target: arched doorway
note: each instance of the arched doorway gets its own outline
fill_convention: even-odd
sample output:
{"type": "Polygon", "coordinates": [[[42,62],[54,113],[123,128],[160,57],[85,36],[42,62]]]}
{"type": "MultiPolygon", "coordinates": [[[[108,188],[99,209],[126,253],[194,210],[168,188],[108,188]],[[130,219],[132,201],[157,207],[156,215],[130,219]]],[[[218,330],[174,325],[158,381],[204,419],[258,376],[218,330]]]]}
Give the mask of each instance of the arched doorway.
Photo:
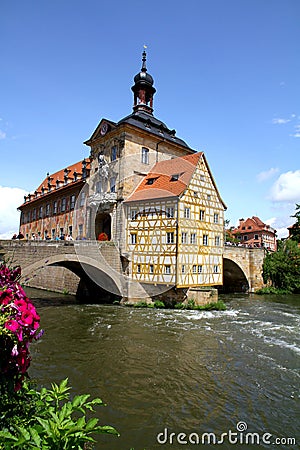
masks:
{"type": "Polygon", "coordinates": [[[248,292],[249,288],[249,283],[244,273],[240,267],[233,261],[224,257],[223,262],[223,285],[220,289],[221,291],[226,293],[239,292],[248,292]]]}
{"type": "Polygon", "coordinates": [[[95,224],[95,235],[97,240],[99,238],[98,237],[101,233],[105,233],[109,239],[107,240],[111,240],[111,218],[110,214],[106,213],[99,213],[96,215],[95,224]]]}

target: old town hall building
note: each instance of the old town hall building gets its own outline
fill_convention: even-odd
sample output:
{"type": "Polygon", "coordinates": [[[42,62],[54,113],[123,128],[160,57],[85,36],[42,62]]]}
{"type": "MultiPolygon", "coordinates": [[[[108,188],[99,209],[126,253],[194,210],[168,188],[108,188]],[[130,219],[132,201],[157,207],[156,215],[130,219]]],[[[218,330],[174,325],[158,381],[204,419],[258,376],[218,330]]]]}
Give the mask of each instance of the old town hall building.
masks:
{"type": "Polygon", "coordinates": [[[134,97],[133,113],[117,122],[103,118],[91,136],[85,143],[90,149],[89,157],[47,176],[34,193],[25,197],[24,202],[20,207],[21,215],[20,233],[27,239],[43,239],[106,240],[113,241],[123,260],[127,261],[126,269],[133,279],[141,283],[174,285],[180,287],[221,285],[223,277],[222,259],[223,253],[224,205],[204,154],[191,148],[161,121],[153,115],[154,82],[146,67],[146,54],[144,50],[142,57],[142,68],[134,78],[132,89],[134,97]]]}

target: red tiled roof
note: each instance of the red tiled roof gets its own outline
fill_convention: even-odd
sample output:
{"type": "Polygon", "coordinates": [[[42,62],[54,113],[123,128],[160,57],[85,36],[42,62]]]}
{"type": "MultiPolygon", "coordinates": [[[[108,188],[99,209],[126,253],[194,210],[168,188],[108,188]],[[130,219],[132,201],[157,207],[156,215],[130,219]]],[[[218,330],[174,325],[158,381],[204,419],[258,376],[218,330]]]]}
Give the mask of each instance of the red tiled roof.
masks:
{"type": "MultiPolygon", "coordinates": [[[[48,195],[48,178],[52,179],[51,180],[51,187],[56,188],[56,182],[59,181],[64,184],[64,173],[66,168],[68,171],[68,185],[63,185],[58,188],[59,189],[65,188],[70,186],[70,183],[76,183],[81,180],[82,174],[82,161],[79,161],[60,170],[46,177],[36,190],[35,192],[41,194],[43,187],[45,191],[44,195],[48,195]],[[77,181],[74,181],[74,172],[78,173],[77,174],[77,181]]],[[[21,205],[22,206],[43,197],[43,195],[36,198],[32,193],[33,198],[32,198],[21,205]]],[[[90,168],[90,158],[85,158],[87,172],[90,168]]],[[[51,192],[51,193],[58,189],[56,189],[51,192]]]]}
{"type": "Polygon", "coordinates": [[[246,233],[265,230],[265,231],[269,231],[272,233],[276,233],[276,229],[275,231],[271,226],[264,223],[261,219],[256,216],[252,216],[252,218],[248,218],[245,220],[241,219],[239,224],[238,227],[233,230],[232,231],[233,234],[240,233],[246,233]]]}
{"type": "Polygon", "coordinates": [[[124,201],[127,202],[152,199],[170,197],[177,197],[181,195],[187,187],[195,170],[197,164],[203,154],[202,152],[162,161],[156,164],[148,174],[143,179],[132,194],[124,201]],[[153,180],[153,184],[149,184],[149,180],[153,180]],[[174,176],[172,182],[172,176],[174,176]]]}
{"type": "MultiPolygon", "coordinates": [[[[57,180],[61,181],[62,183],[64,180],[64,172],[67,168],[69,172],[68,179],[72,181],[74,178],[74,173],[75,171],[80,178],[82,174],[82,161],[78,161],[80,162],[75,163],[60,170],[54,173],[49,175],[51,179],[51,185],[55,185],[57,180]]],[[[38,192],[40,192],[42,187],[45,189],[49,188],[48,187],[48,175],[39,186],[37,189],[38,192]]],[[[86,159],[87,167],[89,170],[90,160],[86,159]]]]}

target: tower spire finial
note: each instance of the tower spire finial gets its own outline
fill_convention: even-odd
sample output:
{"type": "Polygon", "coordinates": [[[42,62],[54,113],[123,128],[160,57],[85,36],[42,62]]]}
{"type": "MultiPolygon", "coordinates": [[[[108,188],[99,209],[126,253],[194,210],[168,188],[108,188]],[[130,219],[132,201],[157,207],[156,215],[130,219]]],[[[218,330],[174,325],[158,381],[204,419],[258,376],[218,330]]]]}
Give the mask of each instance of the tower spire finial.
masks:
{"type": "Polygon", "coordinates": [[[144,43],[143,49],[144,48],[142,55],[142,66],[141,71],[146,72],[147,72],[146,61],[146,51],[147,47],[144,43]]]}
{"type": "Polygon", "coordinates": [[[136,112],[141,111],[146,112],[149,114],[153,114],[153,96],[157,90],[153,86],[154,81],[151,75],[147,72],[146,61],[146,50],[144,50],[148,47],[144,44],[144,49],[142,55],[142,66],[141,70],[134,78],[134,84],[131,88],[134,94],[134,102],[133,111],[136,112]]]}

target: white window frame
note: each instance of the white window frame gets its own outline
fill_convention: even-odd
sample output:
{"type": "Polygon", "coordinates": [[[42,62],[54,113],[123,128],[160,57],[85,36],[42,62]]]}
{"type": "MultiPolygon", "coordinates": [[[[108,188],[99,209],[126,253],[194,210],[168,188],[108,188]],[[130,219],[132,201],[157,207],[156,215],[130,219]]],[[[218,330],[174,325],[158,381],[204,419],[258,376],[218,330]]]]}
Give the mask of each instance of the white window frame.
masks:
{"type": "Polygon", "coordinates": [[[191,233],[190,238],[190,244],[196,244],[197,238],[196,233],[191,233]]]}
{"type": "Polygon", "coordinates": [[[67,202],[66,201],[66,197],[63,197],[61,200],[61,212],[65,212],[67,208],[66,207],[67,202]]]}
{"type": "Polygon", "coordinates": [[[149,164],[149,149],[145,147],[142,147],[141,156],[141,162],[144,164],[149,164]]]}
{"type": "Polygon", "coordinates": [[[186,244],[187,242],[187,232],[182,232],[181,235],[181,242],[182,244],[186,244]]]}
{"type": "Polygon", "coordinates": [[[83,207],[85,203],[85,200],[86,196],[85,192],[81,192],[80,199],[80,207],[83,207]]]}
{"type": "Polygon", "coordinates": [[[174,216],[174,207],[167,207],[166,216],[169,218],[173,218],[174,216]]]}
{"type": "Polygon", "coordinates": [[[185,207],[184,210],[184,218],[186,219],[190,219],[190,214],[191,216],[190,212],[190,208],[189,207],[185,207]]]}
{"type": "Polygon", "coordinates": [[[166,235],[166,243],[169,244],[174,244],[174,232],[167,232],[166,235]]]}
{"type": "Polygon", "coordinates": [[[135,209],[131,209],[130,214],[131,220],[136,220],[137,215],[138,211],[135,209]]]}
{"type": "Polygon", "coordinates": [[[137,243],[137,233],[131,233],[130,236],[130,242],[133,246],[134,245],[137,243]]]}

